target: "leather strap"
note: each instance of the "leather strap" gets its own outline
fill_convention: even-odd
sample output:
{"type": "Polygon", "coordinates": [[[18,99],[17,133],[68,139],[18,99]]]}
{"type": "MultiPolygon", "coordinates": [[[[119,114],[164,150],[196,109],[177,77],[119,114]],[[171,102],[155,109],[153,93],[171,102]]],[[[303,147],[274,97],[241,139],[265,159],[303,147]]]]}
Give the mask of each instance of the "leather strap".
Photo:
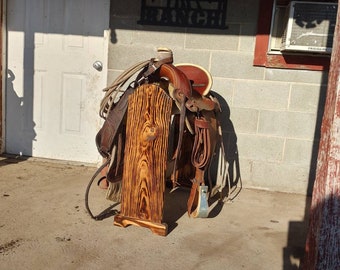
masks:
{"type": "Polygon", "coordinates": [[[199,117],[201,118],[196,118],[194,122],[195,124],[195,136],[191,159],[192,164],[196,168],[195,173],[195,177],[192,181],[192,185],[191,190],[187,204],[188,215],[191,216],[191,214],[197,206],[198,199],[199,193],[199,187],[205,185],[204,178],[205,170],[209,167],[213,150],[214,150],[214,147],[212,139],[213,134],[211,134],[211,129],[212,127],[210,122],[208,122],[204,116],[199,117]]]}
{"type": "Polygon", "coordinates": [[[197,198],[199,194],[198,195],[198,190],[199,186],[203,183],[204,185],[204,170],[203,170],[196,168],[195,174],[195,178],[192,181],[192,185],[188,201],[187,202],[187,210],[189,217],[194,210],[194,209],[197,205],[198,198],[197,198]]]}
{"type": "Polygon", "coordinates": [[[166,58],[159,60],[152,58],[149,62],[148,69],[144,72],[143,77],[146,78],[148,77],[161,67],[164,64],[171,64],[172,62],[172,57],[168,57],[170,58],[166,58]]]}
{"type": "Polygon", "coordinates": [[[108,170],[107,169],[106,179],[111,183],[119,182],[121,180],[123,168],[123,159],[122,161],[123,153],[123,133],[125,133],[125,131],[121,131],[117,136],[117,142],[115,141],[112,149],[111,160],[108,170]]]}
{"type": "Polygon", "coordinates": [[[186,114],[185,104],[185,100],[183,100],[180,108],[180,112],[179,131],[179,135],[178,140],[177,147],[175,151],[173,159],[174,159],[174,164],[173,171],[171,176],[171,180],[173,184],[173,190],[177,188],[178,184],[177,177],[178,179],[177,163],[180,158],[181,152],[182,143],[184,131],[184,127],[186,114]]]}
{"type": "Polygon", "coordinates": [[[108,158],[110,155],[113,144],[115,137],[123,119],[127,109],[128,99],[129,95],[133,93],[135,89],[133,88],[128,88],[120,99],[118,103],[109,113],[101,129],[97,134],[95,139],[98,151],[103,157],[108,158]]]}
{"type": "Polygon", "coordinates": [[[197,168],[201,169],[205,168],[208,164],[210,160],[211,154],[211,145],[210,132],[209,127],[210,129],[210,123],[207,121],[202,117],[203,118],[196,118],[194,124],[195,122],[195,137],[193,149],[191,159],[192,164],[197,168]]]}
{"type": "Polygon", "coordinates": [[[173,184],[173,190],[177,188],[178,184],[177,178],[177,161],[180,159],[184,127],[186,119],[186,108],[185,104],[187,100],[192,94],[192,90],[190,82],[184,73],[171,64],[163,64],[159,70],[159,77],[161,78],[163,77],[168,79],[174,88],[170,91],[170,95],[174,100],[176,104],[179,107],[180,113],[179,134],[177,146],[173,157],[174,163],[173,171],[171,175],[171,180],[173,184]]]}
{"type": "Polygon", "coordinates": [[[192,112],[197,112],[205,110],[207,111],[211,111],[216,109],[216,105],[215,101],[210,98],[203,96],[202,96],[197,92],[194,89],[191,96],[186,103],[186,108],[192,112]]]}

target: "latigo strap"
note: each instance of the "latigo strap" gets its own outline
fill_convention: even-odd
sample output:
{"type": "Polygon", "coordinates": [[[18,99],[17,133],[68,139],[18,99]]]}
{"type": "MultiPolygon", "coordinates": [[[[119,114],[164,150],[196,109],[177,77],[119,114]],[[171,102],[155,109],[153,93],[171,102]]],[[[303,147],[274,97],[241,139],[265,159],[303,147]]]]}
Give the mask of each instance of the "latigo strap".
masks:
{"type": "Polygon", "coordinates": [[[211,158],[215,148],[217,137],[217,128],[216,121],[209,121],[206,119],[212,119],[213,112],[202,112],[202,116],[195,119],[195,134],[194,145],[192,151],[191,161],[193,165],[196,169],[195,173],[195,177],[192,181],[192,185],[190,194],[187,205],[187,208],[189,216],[198,217],[207,217],[208,213],[208,189],[205,183],[204,176],[209,167],[211,160],[211,158]]]}

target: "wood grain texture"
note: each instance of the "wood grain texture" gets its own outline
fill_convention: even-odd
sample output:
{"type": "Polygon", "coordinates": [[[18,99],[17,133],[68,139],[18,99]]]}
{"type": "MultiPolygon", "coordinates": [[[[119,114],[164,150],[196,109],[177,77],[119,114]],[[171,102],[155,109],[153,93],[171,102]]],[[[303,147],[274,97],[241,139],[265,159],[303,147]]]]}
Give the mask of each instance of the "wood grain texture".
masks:
{"type": "Polygon", "coordinates": [[[125,227],[126,227],[130,225],[136,225],[134,226],[144,227],[149,229],[154,233],[161,236],[166,236],[168,232],[168,227],[166,223],[158,223],[146,220],[125,216],[121,214],[117,214],[115,217],[114,224],[118,226],[125,227]]]}
{"type": "Polygon", "coordinates": [[[156,233],[163,235],[167,226],[162,223],[164,199],[165,177],[169,130],[172,104],[172,100],[159,86],[146,84],[141,86],[129,97],[127,117],[126,137],[122,189],[121,213],[115,217],[115,224],[120,226],[135,225],[148,227],[156,233]]]}
{"type": "Polygon", "coordinates": [[[340,68],[340,10],[338,10],[337,19],[334,35],[330,70],[328,78],[327,94],[322,122],[316,174],[309,217],[309,231],[307,237],[305,252],[305,256],[302,269],[306,270],[333,269],[340,269],[340,170],[340,68]]]}

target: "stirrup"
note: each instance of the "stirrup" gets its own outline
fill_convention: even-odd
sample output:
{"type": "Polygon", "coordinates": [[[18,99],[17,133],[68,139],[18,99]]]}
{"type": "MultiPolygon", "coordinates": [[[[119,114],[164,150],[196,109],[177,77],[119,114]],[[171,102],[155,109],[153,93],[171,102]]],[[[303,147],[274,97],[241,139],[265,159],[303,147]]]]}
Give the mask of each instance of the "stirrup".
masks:
{"type": "Polygon", "coordinates": [[[191,217],[198,218],[204,218],[208,217],[209,212],[208,197],[208,186],[202,185],[201,184],[198,188],[198,200],[196,209],[190,214],[191,217]]]}

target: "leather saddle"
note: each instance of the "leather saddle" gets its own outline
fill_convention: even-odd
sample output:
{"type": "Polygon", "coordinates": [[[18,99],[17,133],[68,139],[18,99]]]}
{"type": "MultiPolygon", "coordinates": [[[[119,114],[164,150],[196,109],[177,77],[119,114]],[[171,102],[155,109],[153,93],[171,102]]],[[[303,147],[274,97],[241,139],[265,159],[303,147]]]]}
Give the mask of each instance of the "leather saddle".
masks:
{"type": "Polygon", "coordinates": [[[191,191],[187,206],[189,215],[195,217],[206,217],[208,213],[208,190],[205,179],[218,137],[218,123],[216,119],[216,113],[220,108],[216,99],[209,94],[212,83],[212,79],[210,73],[200,66],[192,64],[183,64],[173,65],[172,51],[163,48],[158,50],[158,57],[130,68],[130,72],[126,71],[124,76],[119,77],[113,84],[112,88],[108,87],[104,90],[111,93],[105,96],[105,102],[102,102],[101,115],[105,120],[96,137],[96,144],[99,152],[105,160],[109,160],[107,170],[105,170],[106,178],[110,184],[118,184],[121,180],[124,143],[125,120],[128,103],[128,96],[132,94],[138,86],[147,83],[156,83],[169,92],[177,108],[176,113],[179,117],[176,149],[169,163],[171,174],[171,181],[174,189],[181,185],[178,180],[182,176],[179,168],[185,164],[179,164],[183,147],[183,139],[186,129],[190,134],[192,148],[187,151],[191,156],[185,161],[191,169],[191,191]],[[121,90],[122,86],[139,70],[134,82],[125,90],[121,90]],[[113,94],[119,91],[123,92],[119,99],[115,103],[113,94]]]}

